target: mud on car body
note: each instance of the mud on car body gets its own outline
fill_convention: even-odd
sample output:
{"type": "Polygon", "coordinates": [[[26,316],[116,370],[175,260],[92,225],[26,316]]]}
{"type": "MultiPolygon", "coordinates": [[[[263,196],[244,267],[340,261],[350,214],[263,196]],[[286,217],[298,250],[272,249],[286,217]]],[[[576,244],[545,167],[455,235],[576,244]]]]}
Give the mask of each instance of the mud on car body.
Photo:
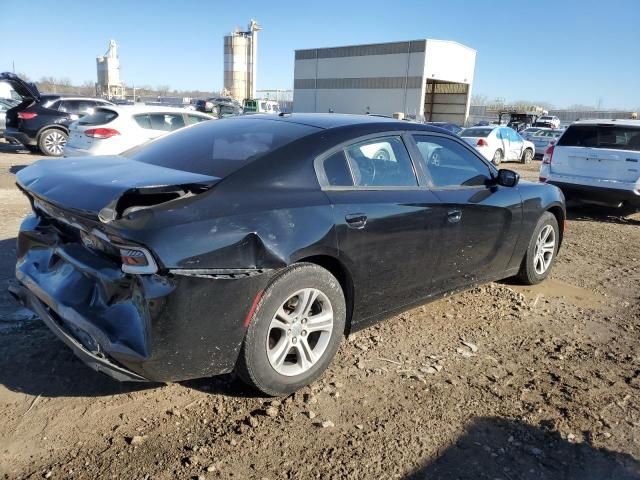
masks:
{"type": "Polygon", "coordinates": [[[120,380],[175,381],[237,371],[244,380],[268,394],[285,394],[311,382],[328,366],[344,334],[441,295],[485,281],[517,275],[531,284],[546,278],[561,242],[564,208],[563,196],[556,187],[518,182],[517,173],[493,168],[461,140],[432,127],[375,117],[294,114],[240,117],[191,126],[121,156],[44,160],[19,172],[18,185],[31,201],[33,213],[24,220],[18,238],[15,296],[39,315],[55,333],[89,365],[120,380]],[[365,152],[381,149],[389,153],[382,158],[365,152]],[[425,157],[437,153],[437,163],[425,157]],[[467,243],[476,247],[469,256],[467,243]]]}

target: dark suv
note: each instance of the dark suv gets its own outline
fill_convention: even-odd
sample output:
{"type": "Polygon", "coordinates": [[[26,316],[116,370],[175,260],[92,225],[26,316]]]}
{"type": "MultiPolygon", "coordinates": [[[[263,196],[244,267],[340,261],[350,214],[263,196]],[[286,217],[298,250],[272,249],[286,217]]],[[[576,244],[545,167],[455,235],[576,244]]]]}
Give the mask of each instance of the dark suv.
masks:
{"type": "Polygon", "coordinates": [[[84,97],[53,95],[41,95],[35,85],[24,81],[12,73],[0,73],[0,80],[9,83],[22,99],[20,103],[6,112],[6,127],[4,134],[5,138],[16,140],[32,151],[40,150],[44,154],[50,156],[61,156],[68,137],[68,124],[89,113],[93,113],[93,108],[99,106],[114,105],[106,100],[84,97]]]}

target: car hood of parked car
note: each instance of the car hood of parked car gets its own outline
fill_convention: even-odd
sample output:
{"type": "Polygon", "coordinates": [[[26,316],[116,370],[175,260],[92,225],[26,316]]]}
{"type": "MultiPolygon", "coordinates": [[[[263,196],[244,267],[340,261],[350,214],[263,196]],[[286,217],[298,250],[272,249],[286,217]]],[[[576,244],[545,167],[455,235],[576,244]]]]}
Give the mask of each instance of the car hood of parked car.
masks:
{"type": "Polygon", "coordinates": [[[108,223],[124,216],[128,213],[204,192],[221,180],[219,178],[140,162],[117,156],[108,157],[81,157],[58,160],[41,160],[17,173],[17,185],[31,196],[44,200],[58,207],[93,217],[98,216],[102,222],[108,223]]]}

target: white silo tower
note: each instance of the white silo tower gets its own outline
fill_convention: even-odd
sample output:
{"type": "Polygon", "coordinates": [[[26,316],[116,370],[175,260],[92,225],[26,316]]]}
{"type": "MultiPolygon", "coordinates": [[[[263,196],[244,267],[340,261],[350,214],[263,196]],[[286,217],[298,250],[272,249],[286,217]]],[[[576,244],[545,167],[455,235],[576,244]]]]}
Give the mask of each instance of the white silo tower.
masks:
{"type": "Polygon", "coordinates": [[[232,33],[224,37],[224,88],[230,92],[231,96],[240,101],[246,99],[255,98],[256,92],[257,49],[258,39],[257,33],[261,28],[256,21],[252,19],[249,24],[247,31],[242,31],[238,28],[232,33]]]}
{"type": "Polygon", "coordinates": [[[121,81],[120,76],[120,65],[117,51],[118,47],[115,40],[111,40],[107,52],[102,56],[98,56],[96,60],[97,68],[97,72],[96,95],[101,97],[112,98],[124,98],[124,86],[121,81]]]}

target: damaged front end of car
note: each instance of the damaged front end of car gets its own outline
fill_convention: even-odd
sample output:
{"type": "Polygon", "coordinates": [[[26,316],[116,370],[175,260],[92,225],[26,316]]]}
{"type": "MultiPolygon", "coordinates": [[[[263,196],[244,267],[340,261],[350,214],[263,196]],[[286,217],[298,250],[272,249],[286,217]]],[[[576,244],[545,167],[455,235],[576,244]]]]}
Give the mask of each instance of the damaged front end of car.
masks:
{"type": "Polygon", "coordinates": [[[22,223],[17,243],[16,285],[11,288],[12,294],[33,311],[88,365],[119,380],[134,381],[170,381],[204,377],[229,372],[234,368],[246,329],[246,319],[253,305],[266,285],[277,262],[257,262],[255,258],[270,259],[270,254],[261,252],[250,232],[240,229],[215,241],[203,238],[202,232],[215,230],[200,212],[211,209],[192,205],[220,179],[143,164],[135,166],[139,171],[131,172],[131,161],[115,157],[103,159],[41,162],[18,173],[18,186],[29,198],[33,211],[22,223]],[[254,255],[249,261],[241,255],[254,255]],[[214,262],[226,258],[226,264],[214,262]]]}

